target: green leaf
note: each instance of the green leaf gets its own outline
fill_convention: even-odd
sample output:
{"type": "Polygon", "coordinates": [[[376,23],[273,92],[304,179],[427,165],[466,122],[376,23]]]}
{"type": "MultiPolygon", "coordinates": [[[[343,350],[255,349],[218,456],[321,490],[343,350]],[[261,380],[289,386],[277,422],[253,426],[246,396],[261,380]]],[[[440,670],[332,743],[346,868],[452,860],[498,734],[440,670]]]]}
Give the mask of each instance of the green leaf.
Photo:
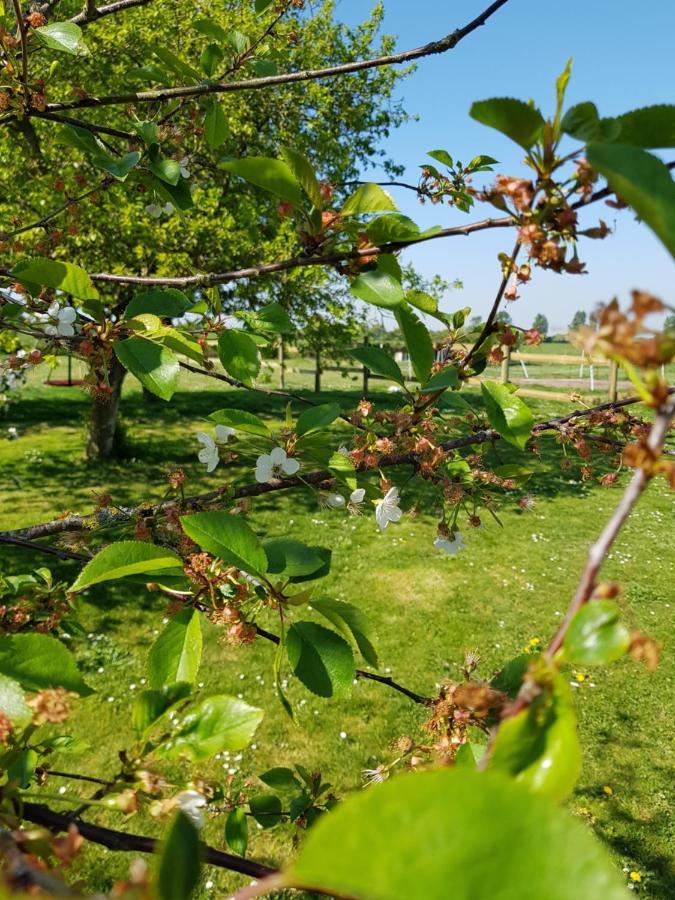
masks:
{"type": "Polygon", "coordinates": [[[218,339],[218,353],[220,361],[224,368],[231,376],[245,384],[249,384],[254,381],[260,370],[260,359],[257,346],[250,336],[237,329],[228,329],[221,333],[218,339]]]}
{"type": "Polygon", "coordinates": [[[600,119],[596,105],[591,102],[582,102],[571,107],[566,111],[561,121],[561,131],[577,139],[585,142],[597,138],[600,132],[600,119]]]}
{"type": "Polygon", "coordinates": [[[176,186],[181,176],[181,167],[179,162],[170,158],[156,158],[148,160],[148,167],[155,176],[162,181],[172,186],[176,186]]]}
{"type": "Polygon", "coordinates": [[[180,372],[180,366],[173,352],[159,344],[141,337],[132,337],[123,341],[114,343],[113,347],[117,357],[124,367],[130,371],[148,391],[165,400],[169,401],[177,389],[180,372]]]}
{"type": "Polygon", "coordinates": [[[452,158],[448,152],[444,150],[431,150],[433,151],[428,151],[427,155],[441,163],[451,170],[455,166],[452,158]]]}
{"type": "Polygon", "coordinates": [[[650,149],[675,147],[675,105],[661,104],[638,109],[610,119],[603,119],[603,123],[613,123],[618,129],[616,139],[618,143],[650,149]]]}
{"type": "Polygon", "coordinates": [[[545,121],[539,110],[519,100],[510,98],[494,98],[489,100],[474,102],[471,107],[470,114],[476,121],[502,132],[526,150],[530,149],[537,141],[545,125],[545,121]]]}
{"type": "Polygon", "coordinates": [[[350,355],[362,363],[373,373],[387,378],[403,386],[406,383],[404,377],[398,365],[389,355],[379,348],[369,345],[365,345],[361,347],[354,348],[348,351],[350,355]]]}
{"type": "Polygon", "coordinates": [[[572,58],[569,58],[563,71],[558,77],[556,81],[556,112],[554,122],[554,133],[557,139],[560,133],[560,125],[564,101],[567,88],[571,74],[572,66],[572,58]]]}
{"type": "Polygon", "coordinates": [[[205,18],[194,20],[193,24],[193,28],[198,32],[212,38],[220,43],[224,43],[226,36],[226,30],[212,20],[205,18]]]}
{"type": "Polygon", "coordinates": [[[263,546],[268,560],[268,574],[281,575],[289,577],[308,576],[316,572],[324,566],[324,559],[316,552],[315,548],[306,545],[294,539],[280,538],[274,538],[264,542],[263,546]]]}
{"type": "Polygon", "coordinates": [[[251,813],[258,823],[264,828],[271,828],[278,824],[282,819],[282,806],[280,798],[273,794],[261,794],[249,798],[249,805],[251,813]]]}
{"type": "Polygon", "coordinates": [[[205,74],[210,78],[225,56],[223,49],[216,43],[211,43],[205,48],[200,57],[200,65],[205,74]]]}
{"type": "Polygon", "coordinates": [[[348,198],[339,214],[344,217],[383,212],[398,212],[397,207],[391,195],[375,183],[367,183],[362,185],[353,193],[348,198]]]}
{"type": "Polygon", "coordinates": [[[215,149],[222,145],[229,136],[229,125],[222,106],[217,100],[213,99],[207,105],[204,123],[204,138],[207,144],[210,148],[215,149]]]}
{"type": "Polygon", "coordinates": [[[215,695],[206,699],[193,710],[185,715],[177,730],[165,744],[160,752],[171,758],[184,755],[196,763],[201,763],[224,751],[239,751],[248,745],[264,715],[262,710],[251,706],[239,699],[225,695],[215,695]]]}
{"type": "Polygon", "coordinates": [[[671,254],[675,256],[675,184],[666,165],[651,154],[639,148],[620,144],[601,144],[593,143],[588,146],[586,155],[591,166],[607,178],[610,188],[632,207],[638,215],[659,237],[671,254]]]}
{"type": "Polygon", "coordinates": [[[275,767],[258,776],[260,780],[273,790],[281,794],[297,792],[301,789],[301,784],[291,769],[282,767],[275,767]]]}
{"type": "Polygon", "coordinates": [[[132,725],[137,734],[142,734],[156,722],[170,709],[177,703],[189,697],[191,692],[191,685],[185,682],[180,682],[162,686],[160,690],[147,690],[138,695],[132,709],[132,725]]]}
{"type": "Polygon", "coordinates": [[[379,267],[376,269],[365,272],[355,278],[350,285],[350,291],[352,295],[364,301],[383,308],[393,308],[401,304],[404,300],[404,292],[400,281],[393,275],[379,267]]]}
{"type": "Polygon", "coordinates": [[[247,36],[238,30],[233,30],[227,33],[226,38],[227,42],[237,55],[240,55],[246,52],[250,46],[250,42],[247,36]]]}
{"type": "Polygon", "coordinates": [[[21,685],[15,680],[4,675],[0,675],[0,710],[11,721],[14,728],[16,730],[28,724],[32,719],[33,713],[30,707],[27,705],[21,685]]]}
{"type": "Polygon", "coordinates": [[[456,389],[460,385],[458,370],[455,366],[446,366],[435,374],[429,380],[421,389],[424,392],[442,390],[449,388],[456,389]]]}
{"type": "Polygon", "coordinates": [[[629,631],[620,621],[620,610],[616,603],[607,600],[594,600],[582,607],[572,620],[565,636],[563,647],[566,661],[582,665],[607,664],[619,658],[627,652],[630,641],[629,631]]]}
{"type": "Polygon", "coordinates": [[[321,196],[320,187],[313,167],[309,160],[300,153],[289,147],[282,147],[281,150],[282,157],[305,192],[313,205],[318,209],[322,209],[323,203],[321,196]]]}
{"type": "Polygon", "coordinates": [[[201,846],[197,829],[187,816],[182,812],[178,812],[163,843],[159,863],[157,881],[159,900],[189,900],[197,887],[200,877],[201,846]]]}
{"type": "Polygon", "coordinates": [[[475,770],[478,764],[482,759],[486,750],[486,744],[464,743],[458,750],[455,756],[455,767],[460,768],[467,768],[470,770],[475,770]]]}
{"type": "Polygon", "coordinates": [[[322,404],[306,409],[299,415],[296,426],[296,433],[300,436],[309,434],[324,429],[334,422],[341,414],[341,410],[339,404],[335,403],[322,404]]]}
{"type": "Polygon", "coordinates": [[[428,380],[435,357],[435,352],[432,340],[428,330],[410,307],[403,303],[395,309],[395,316],[409,352],[413,369],[418,380],[423,384],[428,380]]]}
{"type": "Polygon", "coordinates": [[[301,682],[316,695],[324,697],[348,697],[351,692],[351,687],[354,676],[354,663],[352,651],[348,643],[332,631],[311,622],[299,622],[292,625],[288,632],[287,641],[287,654],[292,669],[301,682]]]}
{"type": "Polygon", "coordinates": [[[510,699],[515,699],[519,692],[532,658],[527,654],[522,654],[507,662],[504,666],[492,679],[490,683],[493,688],[506,694],[510,699]]]}
{"type": "Polygon", "coordinates": [[[185,533],[205,551],[220,558],[226,563],[261,578],[267,573],[268,561],[262,545],[249,525],[243,518],[220,511],[198,513],[181,517],[181,524],[185,533]]]}
{"type": "Polygon", "coordinates": [[[156,47],[152,50],[158,58],[170,69],[178,75],[191,81],[201,81],[201,75],[198,70],[187,64],[171,51],[165,48],[156,47]]]}
{"type": "Polygon", "coordinates": [[[246,813],[243,807],[236,807],[229,812],[225,826],[225,837],[226,843],[233,852],[241,856],[245,856],[248,843],[248,826],[246,813]]]}
{"type": "Polygon", "coordinates": [[[169,183],[160,179],[153,179],[153,186],[156,191],[167,200],[173,204],[178,210],[184,211],[194,206],[189,181],[181,177],[175,185],[169,183]]]}
{"type": "Polygon", "coordinates": [[[365,900],[400,900],[407,897],[428,900],[487,900],[492,897],[501,900],[626,900],[627,893],[621,877],[608,854],[579,820],[540,797],[534,796],[503,777],[464,770],[446,769],[403,775],[355,794],[317,822],[304,839],[297,858],[286,871],[284,883],[365,900]]]}
{"type": "Polygon", "coordinates": [[[543,794],[556,802],[564,800],[574,790],[581,768],[581,750],[577,733],[576,720],[569,696],[569,690],[561,676],[557,676],[553,690],[544,690],[526,709],[501,723],[492,746],[488,767],[492,770],[503,772],[533,792],[543,794]]]}
{"type": "Polygon", "coordinates": [[[94,165],[110,173],[119,181],[124,181],[132,169],[137,165],[141,158],[141,153],[137,151],[131,151],[123,156],[120,160],[101,155],[92,159],[94,165]]]}
{"type": "Polygon", "coordinates": [[[85,270],[75,264],[40,258],[34,258],[18,262],[11,271],[12,276],[22,283],[26,282],[63,291],[78,299],[99,299],[99,293],[93,285],[89,276],[85,270]]]}
{"type": "Polygon", "coordinates": [[[3,765],[7,771],[7,779],[11,782],[16,782],[21,789],[27,789],[29,786],[39,760],[37,752],[32,749],[25,749],[17,751],[11,751],[2,759],[3,765]]]}
{"type": "Polygon", "coordinates": [[[296,206],[302,206],[303,195],[301,187],[289,166],[281,160],[261,157],[249,157],[241,159],[227,159],[220,162],[219,167],[243,178],[253,184],[296,206]]]}
{"type": "Polygon", "coordinates": [[[222,424],[243,432],[253,434],[264,437],[269,437],[271,433],[265,422],[257,416],[242,410],[236,409],[222,409],[210,414],[208,418],[217,424],[222,424]]]}
{"type": "Polygon", "coordinates": [[[508,442],[523,450],[530,436],[534,419],[532,413],[525,403],[508,389],[505,385],[490,381],[483,381],[481,385],[481,391],[485,405],[488,419],[493,428],[508,442]]]}
{"type": "Polygon", "coordinates": [[[438,311],[438,301],[432,296],[425,291],[417,290],[408,290],[405,295],[405,300],[410,304],[423,312],[433,315],[436,315],[438,311]]]}
{"type": "Polygon", "coordinates": [[[179,682],[194,683],[199,669],[202,653],[202,632],[199,612],[191,608],[185,608],[172,617],[151,647],[148,658],[148,670],[150,687],[154,689],[179,682]]]}
{"type": "Polygon", "coordinates": [[[399,213],[379,216],[371,221],[366,228],[366,233],[373,244],[380,245],[394,242],[414,240],[420,236],[420,228],[411,218],[399,213]]]}
{"type": "Polygon", "coordinates": [[[177,318],[181,316],[190,308],[192,304],[188,297],[181,290],[170,289],[156,289],[140,293],[134,296],[126,308],[124,315],[124,319],[130,319],[143,314],[149,314],[166,318],[177,318]]]}
{"type": "Polygon", "coordinates": [[[0,637],[0,673],[16,681],[25,689],[38,691],[45,688],[60,687],[84,696],[93,693],[82,678],[73,655],[60,641],[51,636],[39,634],[21,634],[0,637]]]}
{"type": "Polygon", "coordinates": [[[271,6],[272,6],[275,0],[255,0],[255,11],[259,14],[267,10],[271,6]]]}
{"type": "Polygon", "coordinates": [[[251,327],[256,330],[274,333],[288,334],[294,332],[294,327],[288,314],[284,308],[277,302],[272,302],[256,311],[250,317],[251,327]]]}
{"type": "Polygon", "coordinates": [[[33,29],[34,34],[42,45],[48,48],[74,55],[88,55],[88,50],[82,39],[82,32],[79,26],[74,23],[65,21],[47,24],[33,29]]]}
{"type": "Polygon", "coordinates": [[[312,608],[322,615],[349,639],[353,639],[361,654],[368,664],[375,668],[379,665],[377,653],[372,640],[372,628],[366,617],[359,608],[348,603],[325,598],[311,601],[312,608]]]}
{"type": "Polygon", "coordinates": [[[120,541],[104,547],[83,569],[68,591],[78,592],[99,583],[123,578],[133,575],[147,575],[149,579],[170,572],[174,574],[182,570],[183,562],[177,554],[166,548],[142,541],[120,541]]]}
{"type": "Polygon", "coordinates": [[[133,126],[145,144],[150,147],[159,143],[159,127],[154,121],[145,121],[143,122],[138,122],[133,124],[133,126]]]}

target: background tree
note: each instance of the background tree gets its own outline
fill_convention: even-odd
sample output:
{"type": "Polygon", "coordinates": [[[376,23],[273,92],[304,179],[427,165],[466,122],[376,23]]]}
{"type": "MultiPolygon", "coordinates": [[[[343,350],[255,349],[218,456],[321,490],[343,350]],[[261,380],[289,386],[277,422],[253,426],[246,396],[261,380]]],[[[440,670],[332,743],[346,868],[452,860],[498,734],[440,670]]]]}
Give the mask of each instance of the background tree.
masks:
{"type": "Polygon", "coordinates": [[[587,320],[587,316],[586,312],[582,310],[578,310],[574,315],[568,329],[575,330],[580,327],[586,324],[587,320]]]}
{"type": "Polygon", "coordinates": [[[548,335],[549,325],[547,317],[542,313],[537,313],[534,318],[532,325],[533,329],[537,330],[545,337],[548,335]]]}
{"type": "MultiPolygon", "coordinates": [[[[120,159],[130,145],[107,130],[136,137],[138,128],[156,132],[164,159],[182,163],[177,187],[133,171],[122,185],[93,164],[90,155],[64,143],[93,140],[93,135],[37,118],[8,125],[0,150],[0,231],[20,232],[3,245],[8,264],[28,253],[73,260],[89,270],[122,271],[131,267],[148,276],[230,269],[287,255],[295,243],[291,223],[278,213],[274,197],[252,204],[252,189],[218,166],[219,158],[274,155],[285,143],[308,155],[324,180],[335,185],[355,179],[360,169],[378,163],[390,175],[399,171],[378,147],[380,139],[407,118],[392,94],[406,70],[378,68],[328,83],[310,82],[300,92],[291,86],[239,95],[228,95],[191,104],[178,100],[168,111],[159,103],[130,108],[107,107],[89,118],[106,131],[99,135],[114,158],[120,159]],[[20,229],[45,215],[43,197],[55,189],[57,199],[92,194],[40,228],[21,233],[20,229]],[[29,176],[20,181],[11,175],[16,165],[29,176]]],[[[151,4],[129,9],[117,16],[114,38],[104,20],[85,31],[90,56],[78,58],[77,80],[66,54],[55,54],[43,95],[50,101],[156,86],[230,72],[252,76],[273,72],[279,60],[296,70],[336,64],[392,50],[392,38],[378,38],[383,12],[381,3],[361,25],[351,28],[333,21],[334,2],[326,0],[305,13],[291,9],[271,29],[257,17],[252,3],[202,2],[198,19],[185,4],[151,4]],[[208,55],[215,36],[221,35],[227,54],[208,55]],[[181,34],[180,59],[174,54],[175,34],[181,34]],[[180,60],[200,60],[201,70],[180,60]]],[[[223,292],[225,310],[258,307],[294,285],[287,306],[313,316],[325,275],[316,269],[299,276],[292,272],[280,289],[270,281],[237,284],[223,292]]],[[[116,420],[125,370],[113,363],[103,385],[92,384],[93,401],[88,454],[101,460],[116,454],[116,420]]],[[[134,291],[109,286],[104,297],[111,308],[127,302],[134,291]]],[[[79,11],[78,3],[59,4],[59,18],[79,11]]]]}

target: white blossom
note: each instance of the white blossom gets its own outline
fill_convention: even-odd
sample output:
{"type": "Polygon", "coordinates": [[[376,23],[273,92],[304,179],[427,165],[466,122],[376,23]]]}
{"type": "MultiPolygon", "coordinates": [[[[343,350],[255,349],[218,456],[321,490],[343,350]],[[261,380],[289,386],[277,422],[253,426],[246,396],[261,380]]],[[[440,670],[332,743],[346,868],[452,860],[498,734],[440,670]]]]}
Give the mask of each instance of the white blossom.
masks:
{"type": "Polygon", "coordinates": [[[48,307],[47,314],[52,321],[45,328],[45,333],[51,336],[73,336],[75,332],[73,324],[77,317],[77,313],[75,309],[71,307],[60,307],[58,302],[54,302],[48,307]]]}
{"type": "Polygon", "coordinates": [[[188,167],[190,162],[189,156],[185,156],[179,161],[180,171],[181,176],[186,179],[190,177],[190,171],[188,167]]]}
{"type": "Polygon", "coordinates": [[[383,499],[377,501],[375,512],[376,520],[380,530],[384,530],[390,522],[398,522],[402,516],[402,512],[399,506],[400,498],[398,488],[392,487],[387,492],[383,499]]]}
{"type": "Polygon", "coordinates": [[[268,454],[263,454],[259,456],[256,462],[255,477],[257,482],[262,483],[267,482],[276,477],[280,477],[281,474],[294,475],[298,471],[300,467],[299,463],[296,459],[288,457],[286,451],[280,447],[276,447],[268,454]]]}
{"type": "Polygon", "coordinates": [[[197,828],[202,828],[205,822],[204,815],[204,811],[207,805],[206,799],[199,791],[188,789],[178,794],[175,798],[178,807],[191,821],[197,828]]]}
{"type": "Polygon", "coordinates": [[[456,531],[452,538],[448,538],[439,536],[434,541],[434,547],[439,550],[451,554],[456,554],[459,550],[464,548],[463,538],[460,532],[456,531]]]}
{"type": "Polygon", "coordinates": [[[14,426],[9,426],[7,430],[8,437],[11,441],[18,438],[18,432],[16,427],[14,426]]]}
{"type": "Polygon", "coordinates": [[[350,504],[357,507],[363,503],[365,496],[366,492],[364,488],[358,488],[353,491],[350,495],[350,504]]]}
{"type": "Polygon", "coordinates": [[[219,453],[214,439],[211,435],[204,432],[198,432],[196,436],[198,441],[203,445],[197,454],[200,462],[206,464],[208,473],[214,471],[218,464],[219,460],[219,453]]]}
{"type": "Polygon", "coordinates": [[[235,429],[229,426],[223,425],[216,425],[215,430],[216,438],[224,443],[227,443],[228,439],[235,434],[235,429]]]}

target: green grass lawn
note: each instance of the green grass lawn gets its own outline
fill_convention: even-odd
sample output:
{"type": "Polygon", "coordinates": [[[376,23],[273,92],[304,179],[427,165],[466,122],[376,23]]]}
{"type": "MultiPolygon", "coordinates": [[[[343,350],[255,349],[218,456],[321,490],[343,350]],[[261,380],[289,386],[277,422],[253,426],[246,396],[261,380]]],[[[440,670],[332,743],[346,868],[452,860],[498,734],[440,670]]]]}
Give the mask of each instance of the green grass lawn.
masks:
{"type": "MultiPolygon", "coordinates": [[[[371,513],[357,519],[319,508],[310,490],[255,500],[249,520],[255,529],[333,548],[333,569],[316,594],[347,600],[363,608],[376,626],[382,669],[419,693],[433,693],[440,680],[458,677],[465,650],[479,648],[483,675],[488,676],[537,636],[544,640],[554,631],[574,589],[587,549],[618,500],[619,491],[578,480],[579,461],[562,473],[552,438],[544,444],[544,468],[527,487],[537,498],[535,509],[525,514],[511,501],[500,512],[503,530],[487,514],[480,530],[463,529],[467,548],[455,557],[442,556],[432,547],[435,531],[433,504],[380,534],[371,513]]],[[[674,895],[672,816],[672,703],[675,669],[668,642],[673,632],[673,503],[662,482],[653,485],[617,542],[605,569],[606,577],[623,583],[622,605],[627,623],[664,642],[664,658],[653,675],[627,659],[601,670],[581,670],[586,679],[575,687],[584,754],[582,777],[569,805],[611,849],[618,865],[640,873],[642,894],[665,899],[674,895]]],[[[224,479],[251,480],[251,465],[207,475],[197,461],[195,435],[202,417],[224,405],[240,405],[267,418],[280,418],[281,401],[222,389],[216,383],[194,379],[168,404],[146,401],[129,378],[121,407],[127,438],[127,459],[103,465],[85,462],[83,452],[88,399],[80,390],[43,387],[35,377],[0,425],[0,527],[4,529],[37,522],[65,511],[88,511],[101,491],[120,504],[161,498],[169,469],[184,467],[190,494],[216,487],[224,479]],[[20,432],[17,441],[3,440],[8,425],[20,432]]],[[[321,701],[290,679],[288,691],[299,713],[300,727],[293,726],[280,710],[272,689],[272,646],[260,640],[249,647],[232,649],[209,627],[202,671],[203,693],[238,693],[267,713],[250,749],[202,767],[201,774],[214,778],[230,771],[238,785],[273,765],[301,764],[321,771],[340,795],[361,787],[361,770],[391,758],[391,743],[400,735],[413,733],[425,712],[385,687],[367,681],[355,684],[351,701],[321,701]]],[[[163,597],[140,586],[119,585],[90,591],[82,603],[81,619],[90,637],[70,641],[97,696],[80,701],[69,728],[91,744],[83,758],[58,757],[53,766],[106,777],[115,771],[117,751],[133,743],[128,705],[142,686],[146,654],[165,616],[163,597]]],[[[103,890],[125,873],[131,858],[89,846],[75,868],[91,890],[103,890]]],[[[271,832],[253,831],[249,854],[257,860],[279,862],[289,850],[290,826],[271,832]]],[[[19,572],[46,563],[68,581],[75,567],[3,547],[1,572],[19,572]]],[[[109,813],[90,813],[92,819],[142,833],[158,833],[160,827],[146,815],[128,821],[109,813]]],[[[222,871],[209,871],[200,897],[218,897],[241,881],[222,871]]],[[[348,408],[359,396],[359,384],[330,382],[331,394],[348,408]]],[[[206,830],[206,840],[222,848],[224,818],[214,818],[206,830]]],[[[531,403],[538,419],[565,411],[559,403],[531,403]]],[[[53,779],[46,790],[68,785],[68,795],[89,796],[88,788],[53,779]]],[[[515,460],[517,452],[499,445],[493,450],[503,462],[515,460]]],[[[403,486],[406,472],[393,476],[403,486]]]]}

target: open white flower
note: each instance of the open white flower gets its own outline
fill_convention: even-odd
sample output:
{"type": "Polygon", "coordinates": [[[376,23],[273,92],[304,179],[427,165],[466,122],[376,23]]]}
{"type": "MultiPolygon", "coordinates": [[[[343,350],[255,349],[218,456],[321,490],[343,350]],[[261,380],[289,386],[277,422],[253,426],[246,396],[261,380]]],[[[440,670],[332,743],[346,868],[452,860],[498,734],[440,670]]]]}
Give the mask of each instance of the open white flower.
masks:
{"type": "Polygon", "coordinates": [[[208,473],[214,471],[218,464],[219,460],[219,453],[214,439],[211,435],[204,432],[198,432],[196,436],[198,441],[203,445],[197,454],[200,462],[206,464],[208,473]]]}
{"type": "Polygon", "coordinates": [[[205,822],[204,811],[207,805],[206,798],[198,791],[188,789],[178,794],[175,798],[178,807],[191,821],[198,829],[203,827],[205,822]]]}
{"type": "Polygon", "coordinates": [[[256,462],[255,479],[260,483],[268,482],[273,478],[279,477],[283,474],[290,475],[294,475],[300,469],[300,464],[296,459],[288,457],[286,451],[280,447],[276,447],[268,454],[263,454],[259,456],[256,462]]]}
{"type": "Polygon", "coordinates": [[[451,554],[456,554],[459,550],[464,548],[463,538],[460,532],[456,531],[452,538],[438,536],[434,541],[434,547],[439,550],[451,554]]]}
{"type": "Polygon", "coordinates": [[[45,333],[52,336],[73,336],[75,332],[73,324],[77,317],[77,313],[75,309],[71,307],[60,307],[58,302],[54,302],[48,307],[47,314],[51,321],[45,327],[45,333]]]}
{"type": "Polygon", "coordinates": [[[190,171],[188,167],[190,162],[189,156],[185,156],[179,161],[180,171],[181,176],[186,179],[190,177],[190,171]]]}
{"type": "Polygon", "coordinates": [[[398,522],[402,516],[402,512],[399,506],[400,498],[398,488],[392,487],[387,492],[383,499],[376,502],[375,516],[379,528],[383,531],[390,522],[398,522]]]}

